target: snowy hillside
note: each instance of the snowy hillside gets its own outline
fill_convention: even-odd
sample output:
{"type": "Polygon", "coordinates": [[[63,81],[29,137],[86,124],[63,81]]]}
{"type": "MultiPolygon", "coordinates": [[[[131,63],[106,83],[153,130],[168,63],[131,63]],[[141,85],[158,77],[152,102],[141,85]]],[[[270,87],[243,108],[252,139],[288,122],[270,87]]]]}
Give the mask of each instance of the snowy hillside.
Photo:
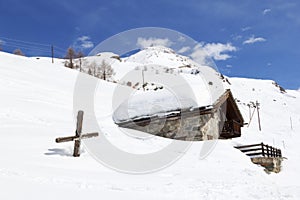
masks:
{"type": "MultiPolygon", "coordinates": [[[[131,175],[118,172],[99,163],[83,148],[80,158],[72,158],[73,142],[57,144],[54,141],[56,137],[73,135],[75,127],[73,108],[73,93],[78,71],[65,68],[60,60],[56,60],[54,65],[49,58],[28,58],[0,52],[0,132],[1,136],[0,147],[0,199],[100,199],[208,199],[300,199],[300,172],[300,154],[297,148],[300,140],[300,92],[289,90],[285,93],[281,93],[278,87],[274,86],[273,81],[238,78],[228,78],[231,85],[224,83],[225,87],[231,88],[246,122],[249,122],[249,110],[247,103],[259,101],[262,126],[262,131],[258,130],[257,115],[254,115],[249,127],[245,126],[242,130],[242,137],[230,140],[219,140],[212,152],[203,159],[198,158],[205,142],[194,142],[185,154],[173,164],[157,172],[140,175],[131,175]],[[249,158],[232,146],[239,144],[250,144],[264,141],[269,144],[282,149],[284,158],[282,170],[279,174],[266,174],[262,167],[252,164],[249,158]]],[[[100,85],[95,93],[95,107],[97,118],[101,124],[108,140],[122,150],[135,153],[145,153],[157,150],[170,143],[169,139],[157,137],[141,140],[123,134],[114,123],[111,116],[113,92],[117,84],[98,80],[100,85]]],[[[129,58],[113,63],[117,78],[140,65],[138,56],[140,52],[129,58]],[[129,66],[124,68],[120,63],[129,66]]],[[[186,64],[184,60],[177,67],[186,64]]]]}

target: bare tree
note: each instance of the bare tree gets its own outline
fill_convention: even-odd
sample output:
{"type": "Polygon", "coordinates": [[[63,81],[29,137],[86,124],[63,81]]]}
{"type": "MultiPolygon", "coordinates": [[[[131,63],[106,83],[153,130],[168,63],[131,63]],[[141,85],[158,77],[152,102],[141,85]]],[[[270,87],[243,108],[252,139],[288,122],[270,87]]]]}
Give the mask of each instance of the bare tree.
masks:
{"type": "Polygon", "coordinates": [[[79,67],[80,73],[82,70],[82,66],[84,59],[83,60],[84,54],[82,51],[80,51],[76,54],[78,55],[76,56],[79,60],[79,67]]]}
{"type": "Polygon", "coordinates": [[[13,54],[17,55],[24,56],[24,53],[19,49],[15,49],[13,52],[13,54]]]}
{"type": "Polygon", "coordinates": [[[88,74],[91,75],[92,75],[92,72],[90,68],[88,68],[88,74]]]}
{"type": "Polygon", "coordinates": [[[115,74],[113,69],[110,64],[107,63],[103,60],[101,64],[98,68],[97,77],[104,80],[108,80],[109,79],[115,74]]]}
{"type": "Polygon", "coordinates": [[[70,60],[68,61],[70,62],[66,62],[65,65],[67,67],[71,68],[75,68],[74,64],[73,63],[73,59],[76,58],[76,54],[75,50],[71,47],[70,46],[67,50],[67,52],[65,58],[70,60]]]}
{"type": "Polygon", "coordinates": [[[96,76],[97,72],[96,73],[97,69],[96,71],[97,67],[97,63],[94,61],[88,65],[88,74],[95,76],[96,76]]]}

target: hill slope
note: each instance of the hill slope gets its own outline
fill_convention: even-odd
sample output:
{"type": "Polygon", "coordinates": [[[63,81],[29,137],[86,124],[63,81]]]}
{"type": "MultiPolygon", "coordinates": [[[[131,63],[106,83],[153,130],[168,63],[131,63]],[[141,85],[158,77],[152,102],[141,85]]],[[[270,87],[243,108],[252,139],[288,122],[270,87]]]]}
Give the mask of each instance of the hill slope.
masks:
{"type": "MultiPolygon", "coordinates": [[[[209,156],[203,159],[199,159],[200,152],[205,142],[194,142],[184,156],[172,165],[158,172],[142,175],[130,175],[117,172],[96,162],[84,149],[80,158],[71,158],[73,143],[55,144],[54,139],[59,136],[65,136],[73,134],[75,125],[72,107],[74,86],[78,72],[64,68],[59,64],[52,64],[45,59],[36,59],[16,56],[0,52],[0,91],[1,95],[0,104],[0,132],[1,136],[0,147],[0,199],[80,199],[84,198],[93,199],[99,198],[110,199],[228,199],[299,199],[300,195],[299,171],[300,165],[298,146],[300,126],[300,109],[299,105],[300,93],[296,91],[288,91],[284,94],[269,81],[237,78],[229,78],[232,85],[228,85],[232,90],[235,97],[240,101],[239,107],[248,122],[248,110],[247,103],[258,100],[261,106],[262,132],[258,131],[257,120],[255,115],[249,127],[243,128],[243,134],[241,138],[224,141],[219,141],[209,156]],[[281,148],[284,156],[289,159],[283,162],[283,169],[281,173],[268,175],[259,167],[251,163],[248,157],[232,147],[237,144],[248,144],[262,141],[281,148]]],[[[104,128],[110,141],[121,149],[134,152],[148,152],[165,145],[170,141],[163,138],[155,137],[148,140],[141,140],[126,136],[116,128],[110,116],[111,110],[111,101],[115,84],[99,81],[102,85],[97,91],[95,99],[102,100],[95,106],[98,118],[105,122],[104,128]]]]}

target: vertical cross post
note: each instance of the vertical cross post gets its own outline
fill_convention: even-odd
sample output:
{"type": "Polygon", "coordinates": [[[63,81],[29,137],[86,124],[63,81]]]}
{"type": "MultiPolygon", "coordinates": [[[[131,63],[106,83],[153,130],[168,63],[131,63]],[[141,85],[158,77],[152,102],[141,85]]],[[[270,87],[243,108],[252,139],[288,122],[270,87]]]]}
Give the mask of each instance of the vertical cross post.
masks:
{"type": "Polygon", "coordinates": [[[79,157],[80,155],[79,151],[80,151],[81,138],[80,140],[82,129],[83,115],[83,111],[79,111],[77,116],[77,120],[76,133],[75,133],[77,138],[78,137],[75,141],[73,156],[75,157],[79,157]]]}
{"type": "Polygon", "coordinates": [[[76,128],[75,135],[75,136],[60,137],[55,140],[58,143],[73,141],[75,141],[74,146],[73,156],[75,157],[79,157],[80,155],[80,149],[81,139],[91,138],[93,137],[97,137],[99,134],[97,132],[82,134],[83,115],[85,113],[82,111],[78,111],[76,128]]]}

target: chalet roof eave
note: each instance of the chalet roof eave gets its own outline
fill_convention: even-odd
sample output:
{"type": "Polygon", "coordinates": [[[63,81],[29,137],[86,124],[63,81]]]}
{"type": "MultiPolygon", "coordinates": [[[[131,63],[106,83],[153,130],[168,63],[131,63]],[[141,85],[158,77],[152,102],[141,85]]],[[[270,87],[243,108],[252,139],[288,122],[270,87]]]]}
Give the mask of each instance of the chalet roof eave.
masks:
{"type": "Polygon", "coordinates": [[[236,114],[241,120],[241,124],[245,123],[244,122],[243,116],[242,115],[236,103],[232,93],[230,89],[226,89],[226,91],[217,99],[213,105],[214,109],[218,109],[221,105],[223,105],[224,102],[228,100],[226,99],[231,99],[233,107],[234,107],[234,111],[236,114]]]}
{"type": "Polygon", "coordinates": [[[165,112],[166,114],[159,113],[151,115],[138,116],[124,120],[116,122],[115,123],[119,125],[126,124],[129,122],[138,122],[151,119],[168,118],[177,117],[194,114],[201,115],[210,114],[214,112],[213,106],[211,105],[207,106],[205,106],[193,108],[193,107],[186,108],[173,110],[165,112]]]}

